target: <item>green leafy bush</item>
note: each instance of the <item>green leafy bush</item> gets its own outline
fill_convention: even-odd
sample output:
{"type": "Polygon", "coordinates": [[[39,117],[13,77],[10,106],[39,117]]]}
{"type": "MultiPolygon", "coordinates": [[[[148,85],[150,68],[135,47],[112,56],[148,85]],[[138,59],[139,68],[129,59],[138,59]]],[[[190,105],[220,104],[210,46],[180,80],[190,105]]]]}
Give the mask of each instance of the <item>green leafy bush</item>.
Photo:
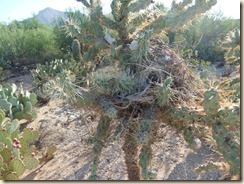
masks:
{"type": "Polygon", "coordinates": [[[238,21],[223,17],[221,13],[217,13],[212,15],[206,15],[198,18],[194,20],[189,24],[182,30],[178,30],[176,33],[175,43],[177,46],[177,42],[180,42],[179,46],[181,50],[186,50],[190,49],[198,52],[198,59],[209,61],[212,63],[217,62],[222,62],[224,65],[225,48],[222,47],[222,43],[226,36],[228,32],[234,28],[239,26],[238,21]]]}
{"type": "Polygon", "coordinates": [[[18,21],[13,21],[8,25],[0,24],[0,52],[1,58],[0,60],[3,68],[9,68],[9,64],[11,67],[15,66],[19,66],[41,62],[55,58],[61,54],[54,39],[54,35],[52,29],[41,23],[35,18],[31,18],[23,21],[22,22],[18,21]]]}

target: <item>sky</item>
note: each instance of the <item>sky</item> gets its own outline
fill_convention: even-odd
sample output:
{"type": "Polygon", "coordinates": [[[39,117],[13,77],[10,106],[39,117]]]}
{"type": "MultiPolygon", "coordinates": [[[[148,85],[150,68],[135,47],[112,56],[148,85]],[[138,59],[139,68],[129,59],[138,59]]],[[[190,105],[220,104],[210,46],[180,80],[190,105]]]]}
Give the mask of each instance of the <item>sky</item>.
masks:
{"type": "MultiPolygon", "coordinates": [[[[35,14],[47,7],[50,7],[57,10],[64,11],[70,8],[74,9],[78,9],[82,11],[84,10],[84,6],[79,2],[75,0],[0,0],[0,22],[8,23],[12,21],[13,20],[22,20],[26,18],[32,17],[35,14]]],[[[212,11],[216,11],[220,10],[222,11],[224,16],[234,18],[240,18],[240,0],[218,0],[218,3],[210,10],[212,11]]],[[[106,13],[110,11],[110,4],[112,0],[101,0],[102,2],[104,12],[106,13]]],[[[172,1],[170,0],[154,0],[157,2],[161,2],[165,4],[165,5],[169,7],[172,1]]]]}

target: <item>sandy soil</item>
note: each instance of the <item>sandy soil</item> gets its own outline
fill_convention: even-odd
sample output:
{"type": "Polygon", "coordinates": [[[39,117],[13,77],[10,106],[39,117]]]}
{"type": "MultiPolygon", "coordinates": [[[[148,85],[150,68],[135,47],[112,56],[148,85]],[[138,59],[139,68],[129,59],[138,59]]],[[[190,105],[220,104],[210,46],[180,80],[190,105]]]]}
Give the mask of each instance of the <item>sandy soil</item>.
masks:
{"type": "MultiPolygon", "coordinates": [[[[40,131],[40,150],[39,157],[44,156],[46,149],[50,146],[56,146],[57,150],[53,159],[44,164],[41,168],[22,176],[24,180],[87,180],[91,173],[91,169],[93,154],[93,145],[85,142],[87,138],[95,134],[98,116],[91,112],[87,112],[73,108],[58,99],[50,102],[45,106],[38,109],[38,118],[33,122],[28,125],[40,131]],[[93,117],[94,121],[84,118],[84,114],[93,117]]],[[[183,136],[179,134],[172,128],[163,124],[159,130],[158,137],[152,146],[153,152],[153,157],[149,169],[153,173],[157,174],[155,180],[194,180],[198,179],[217,180],[224,176],[224,172],[216,170],[207,172],[203,174],[196,174],[193,169],[211,160],[216,162],[216,158],[220,159],[219,155],[213,153],[209,147],[203,146],[195,152],[188,148],[187,144],[184,140],[183,136]]],[[[99,160],[97,168],[97,179],[102,180],[127,180],[128,178],[124,155],[122,148],[123,140],[114,140],[111,135],[104,144],[99,160]]]]}
{"type": "MultiPolygon", "coordinates": [[[[26,172],[23,176],[21,180],[88,180],[92,170],[92,164],[94,156],[93,149],[94,145],[87,142],[88,139],[95,135],[100,115],[94,112],[72,107],[61,100],[53,100],[41,107],[37,107],[38,117],[26,126],[39,130],[40,136],[36,144],[39,152],[37,156],[40,158],[44,156],[48,147],[52,146],[56,146],[57,150],[54,154],[54,158],[41,164],[36,170],[26,172]]],[[[199,166],[209,162],[220,163],[223,161],[220,155],[212,151],[210,147],[203,145],[197,150],[191,150],[181,134],[177,132],[174,128],[167,126],[166,122],[161,122],[158,131],[157,137],[151,147],[153,151],[152,155],[152,159],[150,164],[148,170],[156,176],[152,179],[159,180],[218,180],[223,179],[225,172],[220,169],[211,170],[201,173],[196,173],[195,170],[199,166]]],[[[124,141],[123,139],[115,139],[113,134],[114,130],[112,128],[108,138],[104,141],[101,153],[98,160],[96,176],[98,180],[128,180],[127,167],[125,161],[125,154],[122,148],[124,141]]],[[[31,79],[29,75],[24,75],[8,81],[16,83],[23,82],[23,86],[25,90],[31,90],[31,79]]],[[[112,122],[111,127],[115,127],[119,122],[112,122]]]]}

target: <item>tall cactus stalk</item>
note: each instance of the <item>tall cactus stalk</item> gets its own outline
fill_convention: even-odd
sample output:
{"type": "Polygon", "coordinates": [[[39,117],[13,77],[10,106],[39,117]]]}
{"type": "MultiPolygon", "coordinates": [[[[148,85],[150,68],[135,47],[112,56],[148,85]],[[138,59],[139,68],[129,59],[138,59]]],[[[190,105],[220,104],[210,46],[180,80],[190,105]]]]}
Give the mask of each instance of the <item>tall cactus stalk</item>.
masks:
{"type": "Polygon", "coordinates": [[[74,61],[75,60],[79,62],[82,60],[81,51],[81,46],[79,40],[76,38],[75,37],[72,43],[72,49],[74,61]]]}

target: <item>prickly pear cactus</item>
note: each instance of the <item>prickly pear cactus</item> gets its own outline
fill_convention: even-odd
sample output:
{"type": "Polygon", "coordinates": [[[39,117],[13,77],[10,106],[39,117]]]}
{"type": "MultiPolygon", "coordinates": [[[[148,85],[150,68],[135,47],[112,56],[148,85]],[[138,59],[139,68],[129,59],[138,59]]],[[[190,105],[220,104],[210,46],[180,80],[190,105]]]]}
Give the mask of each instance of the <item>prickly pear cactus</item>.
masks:
{"type": "Polygon", "coordinates": [[[212,126],[212,135],[217,144],[218,151],[223,154],[224,157],[229,164],[230,166],[230,170],[231,174],[239,174],[240,172],[240,145],[239,143],[240,135],[238,136],[234,135],[232,131],[230,129],[233,127],[240,127],[240,117],[239,106],[237,105],[231,106],[233,107],[221,109],[220,107],[219,98],[218,92],[215,90],[210,90],[205,92],[205,98],[203,103],[205,111],[207,115],[206,120],[210,122],[212,126]]]}
{"type": "Polygon", "coordinates": [[[0,179],[7,180],[19,180],[20,178],[27,169],[33,169],[37,167],[39,163],[38,159],[34,155],[35,148],[32,144],[38,136],[38,132],[30,129],[24,129],[20,135],[19,130],[20,125],[17,119],[13,120],[5,116],[5,112],[0,108],[0,169],[0,179]]]}
{"type": "Polygon", "coordinates": [[[35,94],[33,93],[29,93],[28,91],[24,91],[21,86],[19,90],[15,84],[3,84],[5,85],[0,85],[0,109],[4,110],[5,114],[12,119],[19,119],[17,120],[24,119],[28,119],[26,120],[32,121],[36,116],[36,112],[34,108],[37,102],[37,98],[35,94]]]}
{"type": "Polygon", "coordinates": [[[240,128],[240,109],[238,104],[233,104],[232,106],[228,107],[221,108],[220,104],[221,100],[219,93],[216,89],[209,89],[204,94],[204,99],[202,102],[203,109],[205,110],[197,111],[188,107],[173,108],[168,110],[168,114],[170,117],[169,123],[172,125],[177,127],[181,130],[183,130],[183,134],[186,141],[193,150],[194,150],[197,145],[195,140],[197,140],[207,134],[211,134],[213,139],[217,145],[217,149],[223,156],[228,163],[230,167],[230,175],[236,175],[240,174],[240,131],[232,131],[240,128]],[[203,129],[199,129],[199,127],[206,127],[206,126],[210,127],[210,132],[204,132],[208,130],[203,129]]]}
{"type": "Polygon", "coordinates": [[[207,115],[212,116],[212,115],[216,115],[218,111],[220,108],[220,103],[219,105],[220,99],[217,91],[213,89],[206,91],[204,95],[204,101],[202,103],[204,107],[204,109],[207,114],[207,115]]]}
{"type": "Polygon", "coordinates": [[[213,137],[214,138],[216,142],[218,147],[218,151],[222,153],[225,159],[226,159],[230,166],[230,172],[235,175],[240,173],[240,147],[234,140],[231,134],[227,128],[220,122],[215,122],[212,127],[212,131],[213,137]]]}
{"type": "Polygon", "coordinates": [[[24,175],[23,174],[25,170],[25,166],[24,162],[20,159],[14,158],[16,159],[11,160],[11,163],[9,164],[13,165],[13,169],[16,173],[17,177],[18,176],[24,175]]]}
{"type": "Polygon", "coordinates": [[[37,167],[39,163],[37,159],[34,157],[30,155],[28,156],[23,159],[23,163],[24,163],[26,169],[31,169],[29,170],[36,168],[37,167]]]}
{"type": "MultiPolygon", "coordinates": [[[[223,154],[224,158],[226,159],[230,166],[230,170],[231,174],[239,174],[240,172],[240,148],[239,141],[240,135],[236,137],[230,130],[231,127],[240,127],[240,116],[239,107],[240,106],[236,105],[229,108],[219,109],[218,109],[217,113],[215,110],[215,116],[216,118],[212,120],[212,133],[213,137],[217,144],[218,151],[223,154]]],[[[215,98],[211,98],[208,102],[208,108],[212,103],[216,104],[215,98]]],[[[206,111],[209,112],[210,108],[206,111]]]]}
{"type": "Polygon", "coordinates": [[[167,77],[169,78],[165,79],[163,83],[161,83],[158,89],[157,98],[158,104],[161,108],[162,107],[167,104],[168,101],[170,97],[170,84],[172,83],[172,79],[171,77],[167,77]]]}
{"type": "Polygon", "coordinates": [[[12,104],[10,103],[5,99],[1,99],[0,102],[0,108],[4,110],[6,112],[11,112],[12,104]]]}

